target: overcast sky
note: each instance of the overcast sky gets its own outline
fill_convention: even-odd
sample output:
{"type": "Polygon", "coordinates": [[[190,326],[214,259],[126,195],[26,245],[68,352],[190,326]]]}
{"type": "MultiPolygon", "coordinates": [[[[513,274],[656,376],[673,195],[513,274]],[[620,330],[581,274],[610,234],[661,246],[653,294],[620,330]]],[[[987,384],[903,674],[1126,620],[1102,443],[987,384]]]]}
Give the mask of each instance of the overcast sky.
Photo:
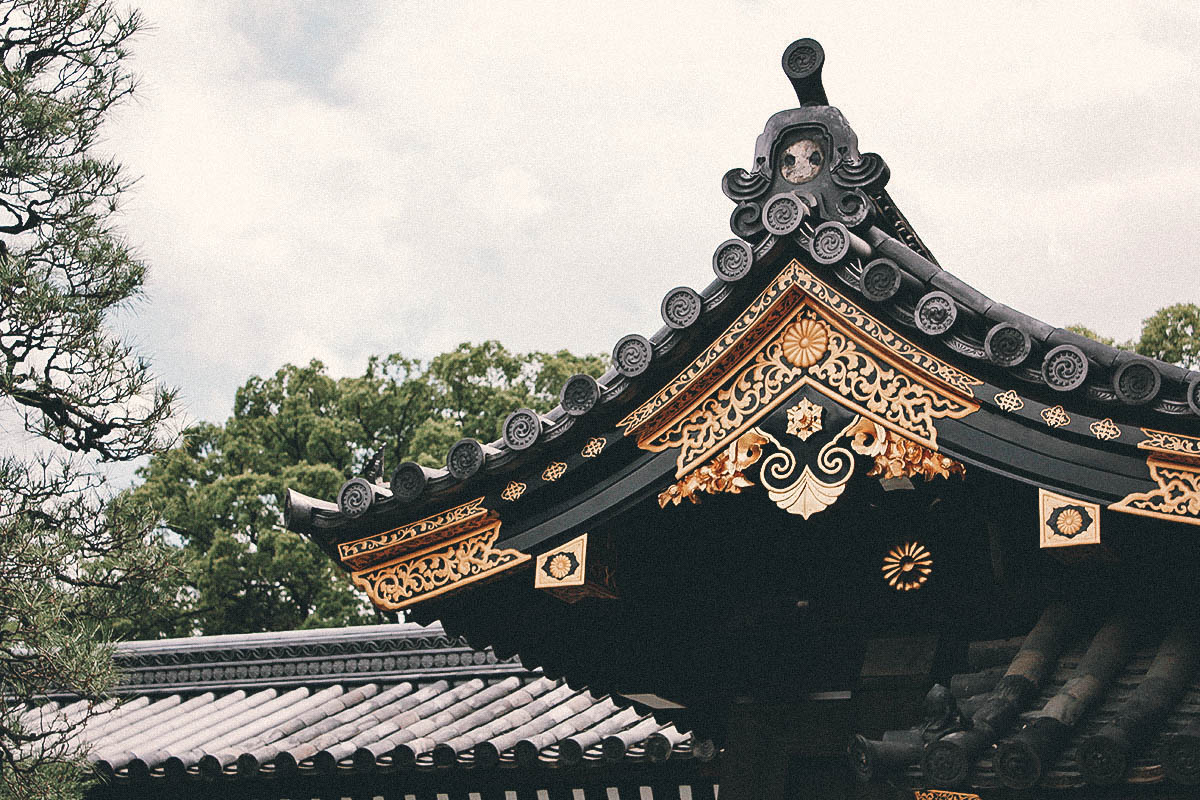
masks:
{"type": "Polygon", "coordinates": [[[141,4],[150,25],[134,46],[142,92],[109,126],[107,144],[141,180],[126,203],[122,224],[151,267],[147,297],[126,324],[165,380],[181,387],[190,417],[222,422],[246,377],[316,357],[338,375],[361,372],[368,355],[397,352],[425,358],[465,341],[498,338],[511,348],[607,352],[622,334],[656,330],[660,297],[675,285],[705,286],[713,249],[727,237],[731,204],[719,191],[725,170],[751,164],[754,142],[768,116],[796,102],[778,61],[790,40],[812,35],[826,48],[826,90],[859,135],[861,150],[881,153],[892,169],[891,193],[945,267],[993,298],[1057,325],[1080,321],[1117,338],[1134,337],[1143,318],[1168,302],[1200,302],[1195,241],[1200,204],[1200,3],[729,2],[725,3],[295,3],[156,0],[141,4]]]}

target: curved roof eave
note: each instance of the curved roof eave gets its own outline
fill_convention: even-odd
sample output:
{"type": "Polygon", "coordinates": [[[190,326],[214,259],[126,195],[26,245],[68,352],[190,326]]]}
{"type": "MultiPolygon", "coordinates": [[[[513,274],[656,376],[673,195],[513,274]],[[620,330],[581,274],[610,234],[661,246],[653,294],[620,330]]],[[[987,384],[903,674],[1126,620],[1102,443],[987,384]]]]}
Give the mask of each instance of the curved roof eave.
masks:
{"type": "MultiPolygon", "coordinates": [[[[757,142],[753,168],[729,170],[721,188],[736,203],[730,225],[737,237],[718,246],[712,263],[717,278],[699,292],[682,286],[669,292],[662,303],[663,326],[650,336],[626,335],[614,347],[612,367],[597,381],[576,375],[564,385],[560,405],[542,416],[521,408],[508,417],[501,438],[489,443],[463,439],[450,450],[445,468],[429,469],[408,461],[398,467],[389,486],[357,479],[358,502],[335,503],[289,492],[285,516],[289,529],[311,535],[329,551],[336,543],[404,524],[477,495],[498,494],[505,483],[524,485],[545,463],[556,464],[566,441],[576,445],[586,436],[610,434],[601,446],[617,450],[613,422],[645,400],[702,350],[786,264],[799,255],[827,282],[923,348],[999,389],[1012,389],[1035,401],[1025,415],[1062,405],[1076,412],[1078,425],[1039,431],[1038,436],[1065,439],[1074,453],[1109,444],[1099,435],[1087,442],[1086,427],[1103,421],[1119,430],[1200,434],[1200,373],[1114,348],[1044,323],[985,296],[938,265],[885,190],[891,173],[879,155],[859,152],[857,138],[839,110],[828,105],[819,79],[823,53],[812,40],[801,40],[787,50],[809,48],[815,55],[816,73],[806,75],[785,57],[785,71],[796,89],[801,107],[774,114],[757,142]],[[823,138],[831,156],[814,177],[797,184],[782,173],[786,151],[806,136],[823,138]]],[[[1003,469],[1010,459],[955,451],[954,455],[1031,483],[1032,478],[1003,469]]],[[[646,470],[651,459],[644,453],[627,453],[609,463],[612,472],[646,470]]],[[[1123,483],[1108,491],[1094,490],[1084,469],[1074,490],[1091,498],[1117,497],[1123,483]]],[[[545,507],[569,508],[579,497],[573,494],[544,503],[537,516],[546,517],[545,507]]],[[[1116,470],[1141,480],[1146,467],[1128,460],[1116,470]]],[[[1002,427],[985,435],[999,442],[1004,436],[1002,427]]],[[[1064,464],[1089,458],[1063,453],[1064,464]]]]}

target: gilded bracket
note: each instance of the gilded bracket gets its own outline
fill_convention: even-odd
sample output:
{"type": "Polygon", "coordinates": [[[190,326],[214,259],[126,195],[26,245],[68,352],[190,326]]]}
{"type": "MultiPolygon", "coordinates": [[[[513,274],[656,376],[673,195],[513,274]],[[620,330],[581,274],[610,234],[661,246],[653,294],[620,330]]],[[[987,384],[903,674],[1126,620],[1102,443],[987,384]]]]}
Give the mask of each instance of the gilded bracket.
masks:
{"type": "Polygon", "coordinates": [[[524,563],[531,556],[517,550],[496,547],[502,522],[495,520],[476,530],[382,565],[351,573],[352,583],[364,590],[373,603],[381,609],[398,610],[414,603],[478,581],[524,563]]]}

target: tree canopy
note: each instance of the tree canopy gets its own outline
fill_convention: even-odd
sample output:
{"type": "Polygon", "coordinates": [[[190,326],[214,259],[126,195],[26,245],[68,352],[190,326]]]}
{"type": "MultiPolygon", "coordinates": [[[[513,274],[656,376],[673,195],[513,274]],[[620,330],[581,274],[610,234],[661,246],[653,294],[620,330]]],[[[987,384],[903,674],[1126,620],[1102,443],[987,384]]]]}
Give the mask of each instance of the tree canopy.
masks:
{"type": "Polygon", "coordinates": [[[1200,305],[1189,303],[1178,303],[1161,308],[1143,321],[1140,336],[1134,340],[1118,343],[1111,337],[1100,334],[1085,325],[1077,324],[1067,326],[1071,331],[1108,345],[1131,351],[1190,369],[1200,369],[1200,305]]]}
{"type": "Polygon", "coordinates": [[[229,633],[353,624],[378,619],[329,558],[282,525],[283,496],[288,486],[313,496],[333,497],[344,480],[360,472],[380,448],[389,466],[410,459],[428,466],[441,466],[452,443],[467,435],[487,441],[497,438],[503,417],[518,406],[547,410],[557,402],[557,390],[571,373],[601,374],[605,363],[601,357],[576,357],[567,352],[513,354],[496,341],[463,345],[423,363],[396,355],[369,360],[363,375],[334,379],[321,362],[284,366],[270,377],[252,377],[236,392],[233,414],[224,425],[200,424],[185,432],[182,445],[150,460],[129,498],[155,507],[184,571],[169,592],[176,600],[126,617],[121,631],[132,637],[229,633]]]}
{"type": "Polygon", "coordinates": [[[0,699],[0,796],[56,797],[76,794],[78,774],[66,756],[72,731],[87,716],[35,718],[24,713],[26,700],[52,693],[72,693],[91,700],[102,696],[113,679],[108,641],[112,622],[129,603],[142,603],[165,569],[166,550],[155,545],[153,521],[141,516],[124,499],[109,502],[100,462],[130,460],[164,448],[173,395],[155,384],[145,361],[113,330],[112,316],[139,295],[146,270],[111,221],[129,181],[116,161],[96,151],[102,124],[109,111],[132,94],[136,85],[126,66],[127,44],[141,23],[136,12],[118,12],[105,0],[9,0],[0,4],[0,431],[0,671],[5,679],[0,699]]]}

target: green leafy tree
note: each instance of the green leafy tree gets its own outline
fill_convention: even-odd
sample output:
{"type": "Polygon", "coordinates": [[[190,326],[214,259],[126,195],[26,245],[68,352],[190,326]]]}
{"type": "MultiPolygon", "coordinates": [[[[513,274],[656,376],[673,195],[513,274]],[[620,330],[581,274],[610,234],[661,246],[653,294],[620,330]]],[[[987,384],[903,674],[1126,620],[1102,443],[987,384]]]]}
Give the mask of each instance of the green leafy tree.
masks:
{"type": "Polygon", "coordinates": [[[1115,339],[1100,334],[1085,325],[1079,324],[1067,325],[1065,329],[1105,345],[1112,346],[1117,346],[1115,339]]]}
{"type": "Polygon", "coordinates": [[[171,603],[129,615],[122,630],[130,636],[209,634],[331,626],[376,621],[376,616],[333,563],[313,546],[282,526],[282,503],[287,487],[318,497],[333,497],[344,480],[362,472],[374,453],[382,449],[390,467],[408,458],[430,466],[443,465],[448,448],[463,435],[493,441],[506,414],[519,407],[549,410],[563,381],[576,371],[599,375],[605,364],[600,357],[577,357],[566,352],[513,354],[495,341],[462,345],[423,364],[397,355],[370,359],[363,375],[334,380],[321,362],[285,366],[268,378],[253,377],[236,392],[233,414],[224,425],[201,424],[186,432],[181,446],[153,458],[141,472],[142,481],[129,495],[158,509],[166,535],[175,543],[184,570],[171,603]]]}
{"type": "Polygon", "coordinates": [[[1158,310],[1150,317],[1143,321],[1143,328],[1139,339],[1133,347],[1138,353],[1191,369],[1200,368],[1200,305],[1180,303],[1168,306],[1158,310]]]}
{"type": "Polygon", "coordinates": [[[1143,321],[1141,334],[1138,339],[1117,344],[1112,337],[1104,336],[1081,324],[1068,325],[1067,329],[1102,343],[1191,369],[1200,368],[1200,305],[1188,303],[1179,303],[1161,308],[1143,321]]]}
{"type": "Polygon", "coordinates": [[[79,794],[79,773],[69,754],[72,731],[88,715],[39,717],[25,713],[27,699],[64,691],[92,699],[100,697],[113,679],[109,647],[110,621],[129,603],[140,603],[164,573],[167,550],[155,544],[153,524],[125,499],[109,502],[100,462],[129,460],[163,449],[173,395],[155,385],[144,360],[112,330],[109,318],[139,295],[145,270],[110,221],[128,182],[116,161],[95,152],[101,125],[109,111],[135,90],[126,62],[126,46],[141,22],[136,12],[118,12],[105,0],[11,0],[0,4],[0,431],[0,672],[5,678],[0,700],[0,797],[65,797],[79,794]]]}

